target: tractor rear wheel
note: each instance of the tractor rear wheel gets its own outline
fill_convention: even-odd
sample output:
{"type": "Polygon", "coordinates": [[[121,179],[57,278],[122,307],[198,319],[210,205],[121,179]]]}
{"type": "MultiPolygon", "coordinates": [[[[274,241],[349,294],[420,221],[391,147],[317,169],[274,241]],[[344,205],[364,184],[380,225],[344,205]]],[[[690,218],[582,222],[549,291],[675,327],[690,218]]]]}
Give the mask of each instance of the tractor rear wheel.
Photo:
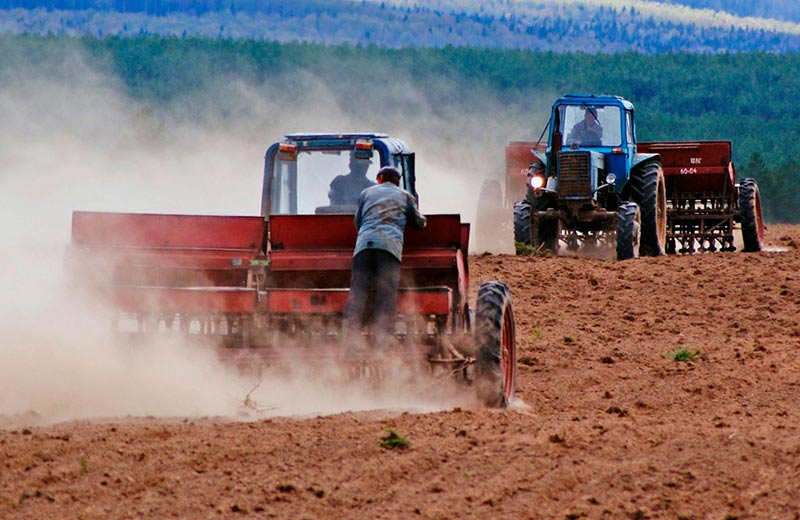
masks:
{"type": "Polygon", "coordinates": [[[637,204],[632,202],[624,202],[618,207],[616,244],[617,260],[623,260],[630,259],[635,257],[640,238],[640,213],[637,204]]]}
{"type": "Polygon", "coordinates": [[[505,407],[513,400],[516,384],[516,350],[514,320],[510,291],[505,283],[497,281],[490,281],[481,285],[478,294],[475,316],[475,335],[476,353],[474,381],[478,399],[486,406],[495,407],[505,407]]]}
{"type": "Polygon", "coordinates": [[[759,189],[756,180],[751,178],[741,180],[739,188],[739,203],[743,242],[744,242],[744,251],[749,252],[757,252],[762,250],[764,230],[759,189]]]}
{"type": "Polygon", "coordinates": [[[640,207],[641,221],[641,241],[639,245],[639,256],[660,256],[665,252],[666,233],[666,217],[667,213],[666,202],[666,189],[663,171],[660,161],[654,160],[649,160],[642,165],[638,166],[631,176],[631,199],[640,207]]]}
{"type": "Polygon", "coordinates": [[[513,208],[514,214],[514,241],[526,245],[531,245],[531,204],[526,200],[522,200],[515,203],[513,208]]]}

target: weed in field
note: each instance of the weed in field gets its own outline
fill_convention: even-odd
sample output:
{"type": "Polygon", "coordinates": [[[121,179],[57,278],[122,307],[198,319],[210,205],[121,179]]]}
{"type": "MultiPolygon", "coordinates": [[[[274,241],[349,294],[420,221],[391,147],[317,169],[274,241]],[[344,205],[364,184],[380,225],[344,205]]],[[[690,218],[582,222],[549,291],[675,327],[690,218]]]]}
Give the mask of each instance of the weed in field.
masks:
{"type": "Polygon", "coordinates": [[[538,327],[534,327],[531,332],[531,340],[535,340],[540,338],[542,335],[542,329],[538,327]]]}
{"type": "Polygon", "coordinates": [[[515,249],[517,255],[532,255],[536,250],[530,245],[515,241],[515,249]]]}
{"type": "Polygon", "coordinates": [[[692,362],[700,355],[700,351],[698,350],[693,351],[687,347],[681,346],[674,350],[666,353],[666,357],[671,360],[675,362],[692,362]]]}
{"type": "Polygon", "coordinates": [[[542,257],[547,256],[551,256],[552,254],[549,250],[545,249],[544,244],[541,244],[537,247],[519,242],[515,241],[515,250],[517,255],[532,256],[538,256],[542,257]]]}
{"type": "Polygon", "coordinates": [[[563,341],[566,343],[570,344],[575,343],[577,342],[577,338],[576,336],[568,335],[569,336],[564,336],[563,341]]]}
{"type": "Polygon", "coordinates": [[[387,449],[405,449],[411,446],[411,441],[407,438],[403,436],[393,429],[387,429],[386,431],[387,435],[380,440],[380,446],[387,449]]]}

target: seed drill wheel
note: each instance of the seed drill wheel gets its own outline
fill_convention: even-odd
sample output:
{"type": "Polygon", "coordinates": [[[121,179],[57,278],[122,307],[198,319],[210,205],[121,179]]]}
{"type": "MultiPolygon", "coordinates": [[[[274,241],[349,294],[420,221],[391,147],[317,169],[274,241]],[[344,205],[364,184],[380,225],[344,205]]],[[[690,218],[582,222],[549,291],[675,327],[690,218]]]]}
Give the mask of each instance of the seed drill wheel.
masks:
{"type": "Polygon", "coordinates": [[[640,238],[640,214],[638,205],[633,202],[624,202],[618,207],[617,228],[617,240],[616,247],[618,260],[630,259],[635,257],[640,238]]]}
{"type": "Polygon", "coordinates": [[[478,398],[484,405],[492,407],[505,407],[513,400],[516,384],[516,351],[514,319],[510,292],[506,284],[498,281],[490,281],[481,285],[478,294],[475,317],[475,340],[476,346],[475,385],[478,398]]]}
{"type": "Polygon", "coordinates": [[[650,160],[638,166],[631,176],[631,199],[639,205],[641,217],[641,240],[638,251],[640,256],[658,256],[663,254],[665,250],[667,216],[666,201],[666,186],[662,167],[660,162],[656,160],[650,160]]]}
{"type": "Polygon", "coordinates": [[[749,252],[756,252],[762,249],[764,230],[759,189],[755,179],[750,178],[741,180],[739,188],[739,203],[744,251],[749,252]]]}

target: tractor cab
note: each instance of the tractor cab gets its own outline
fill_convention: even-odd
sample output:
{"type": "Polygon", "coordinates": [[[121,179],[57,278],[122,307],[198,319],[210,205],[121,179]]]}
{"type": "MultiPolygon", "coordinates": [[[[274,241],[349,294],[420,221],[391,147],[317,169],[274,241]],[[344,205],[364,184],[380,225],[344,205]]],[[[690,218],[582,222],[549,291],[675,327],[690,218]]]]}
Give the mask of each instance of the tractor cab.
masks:
{"type": "MultiPolygon", "coordinates": [[[[627,183],[629,170],[635,155],[636,144],[632,103],[618,96],[568,94],[557,100],[553,105],[550,123],[551,130],[546,152],[536,152],[537,157],[545,167],[545,177],[556,176],[559,168],[556,163],[560,153],[573,151],[588,156],[605,175],[599,179],[614,174],[609,178],[615,185],[616,191],[620,191],[627,183]]],[[[593,188],[597,188],[600,184],[595,184],[593,188]]]]}
{"type": "Polygon", "coordinates": [[[262,216],[279,215],[355,214],[358,196],[363,189],[375,184],[377,172],[384,166],[396,166],[402,174],[402,187],[416,196],[414,165],[414,156],[403,141],[389,137],[385,134],[369,133],[354,133],[350,134],[287,134],[284,140],[269,147],[266,154],[262,198],[262,216]]]}
{"type": "Polygon", "coordinates": [[[559,128],[562,141],[561,148],[602,147],[619,147],[622,143],[620,121],[620,108],[616,106],[590,105],[577,106],[573,105],[560,105],[558,109],[559,128]]]}

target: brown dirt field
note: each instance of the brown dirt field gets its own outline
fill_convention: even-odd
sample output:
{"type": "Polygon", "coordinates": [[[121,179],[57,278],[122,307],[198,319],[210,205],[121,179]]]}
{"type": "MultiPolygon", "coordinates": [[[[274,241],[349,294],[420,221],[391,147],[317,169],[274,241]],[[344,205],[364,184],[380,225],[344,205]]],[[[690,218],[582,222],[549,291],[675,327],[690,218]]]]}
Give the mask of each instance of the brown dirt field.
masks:
{"type": "Polygon", "coordinates": [[[514,298],[520,361],[518,395],[525,404],[502,411],[463,407],[432,413],[392,412],[349,413],[300,419],[275,418],[246,422],[212,419],[174,419],[136,418],[68,422],[47,426],[26,425],[26,416],[7,418],[0,435],[0,518],[334,518],[731,519],[800,519],[800,319],[800,226],[771,226],[767,232],[771,252],[710,254],[607,262],[583,259],[481,255],[470,258],[473,292],[483,280],[502,279],[510,285],[514,298]],[[387,450],[378,444],[389,427],[412,440],[407,450],[387,450]],[[694,362],[675,362],[665,354],[681,347],[701,351],[694,362]]]}

